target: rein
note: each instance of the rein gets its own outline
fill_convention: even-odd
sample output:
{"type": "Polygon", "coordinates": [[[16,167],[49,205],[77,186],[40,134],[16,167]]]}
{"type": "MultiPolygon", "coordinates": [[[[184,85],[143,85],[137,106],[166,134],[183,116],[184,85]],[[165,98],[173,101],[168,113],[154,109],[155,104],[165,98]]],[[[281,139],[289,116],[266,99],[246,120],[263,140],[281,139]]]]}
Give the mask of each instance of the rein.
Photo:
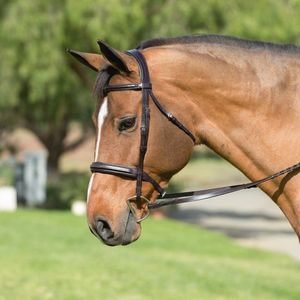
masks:
{"type": "Polygon", "coordinates": [[[150,115],[149,100],[151,99],[161,113],[179,129],[192,139],[195,144],[195,137],[172,113],[168,112],[155,96],[152,91],[152,87],[147,64],[143,55],[136,49],[125,52],[129,55],[135,58],[139,66],[141,82],[136,84],[119,84],[111,85],[107,84],[104,88],[105,95],[110,92],[132,90],[142,92],[142,111],[140,133],[139,161],[137,166],[133,167],[101,162],[93,162],[90,167],[92,173],[101,173],[124,177],[136,180],[136,194],[127,200],[128,209],[134,216],[137,222],[140,222],[149,216],[149,209],[153,209],[169,205],[202,200],[234,192],[246,189],[255,188],[259,185],[282,175],[290,173],[296,170],[300,170],[300,162],[292,166],[257,181],[244,184],[209,189],[196,191],[166,194],[165,190],[148,174],[144,170],[144,161],[147,150],[150,122],[150,115]],[[153,204],[147,198],[142,195],[142,187],[143,181],[151,183],[160,195],[153,204]],[[140,209],[146,206],[143,213],[140,209]]]}

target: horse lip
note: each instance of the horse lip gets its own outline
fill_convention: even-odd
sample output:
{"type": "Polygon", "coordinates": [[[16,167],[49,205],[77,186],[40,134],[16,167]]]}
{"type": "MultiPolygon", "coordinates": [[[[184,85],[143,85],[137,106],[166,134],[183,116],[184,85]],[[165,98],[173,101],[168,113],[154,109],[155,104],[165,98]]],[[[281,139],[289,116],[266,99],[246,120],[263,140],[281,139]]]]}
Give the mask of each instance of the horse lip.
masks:
{"type": "Polygon", "coordinates": [[[134,236],[134,237],[126,232],[125,232],[123,236],[121,236],[114,238],[106,240],[104,240],[100,237],[97,238],[103,243],[108,246],[117,246],[122,245],[124,246],[129,244],[135,241],[139,238],[140,235],[134,236]]]}
{"type": "Polygon", "coordinates": [[[115,236],[109,239],[105,240],[103,239],[99,236],[96,237],[103,243],[108,246],[116,246],[121,245],[123,244],[123,240],[121,236],[119,236],[115,237],[115,236]]]}
{"type": "Polygon", "coordinates": [[[137,226],[140,226],[140,224],[136,222],[136,220],[132,212],[129,209],[123,236],[122,241],[122,245],[127,245],[133,242],[139,238],[140,234],[136,235],[137,226]]]}
{"type": "Polygon", "coordinates": [[[137,226],[140,226],[140,224],[136,222],[134,215],[129,211],[128,210],[128,214],[124,223],[123,223],[125,226],[124,230],[122,234],[115,234],[112,238],[105,240],[100,237],[100,236],[96,235],[97,238],[103,243],[108,246],[115,246],[122,245],[124,246],[129,244],[135,241],[139,238],[140,234],[136,234],[137,228],[137,226]]]}
{"type": "Polygon", "coordinates": [[[101,239],[101,240],[105,245],[110,246],[116,246],[121,245],[120,241],[119,239],[115,239],[107,240],[105,241],[101,239]]]}

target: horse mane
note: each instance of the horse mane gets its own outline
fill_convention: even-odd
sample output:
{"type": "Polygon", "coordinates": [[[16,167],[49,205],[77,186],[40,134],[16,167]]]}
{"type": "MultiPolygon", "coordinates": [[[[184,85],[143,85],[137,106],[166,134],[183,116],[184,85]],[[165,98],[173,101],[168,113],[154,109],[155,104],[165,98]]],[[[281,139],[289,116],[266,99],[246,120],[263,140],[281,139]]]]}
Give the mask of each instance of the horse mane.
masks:
{"type": "MultiPolygon", "coordinates": [[[[247,49],[269,50],[275,52],[283,53],[300,54],[300,47],[292,44],[278,44],[269,42],[265,42],[238,38],[236,37],[220,35],[192,35],[190,36],[184,36],[169,38],[156,38],[147,40],[138,45],[137,49],[141,50],[144,49],[168,45],[200,44],[201,43],[213,44],[237,47],[247,49]]],[[[96,80],[94,88],[94,96],[100,99],[104,97],[103,93],[103,89],[113,75],[119,73],[116,69],[109,65],[105,65],[104,68],[99,71],[96,80]]]]}
{"type": "Polygon", "coordinates": [[[215,44],[229,46],[244,48],[249,49],[257,49],[274,51],[279,52],[296,53],[300,53],[300,47],[290,44],[278,44],[269,42],[265,42],[253,40],[243,39],[235,37],[220,35],[192,35],[190,36],[183,36],[171,38],[158,38],[147,40],[141,43],[137,48],[141,50],[143,49],[160,46],[180,44],[195,44],[202,43],[215,44]]]}

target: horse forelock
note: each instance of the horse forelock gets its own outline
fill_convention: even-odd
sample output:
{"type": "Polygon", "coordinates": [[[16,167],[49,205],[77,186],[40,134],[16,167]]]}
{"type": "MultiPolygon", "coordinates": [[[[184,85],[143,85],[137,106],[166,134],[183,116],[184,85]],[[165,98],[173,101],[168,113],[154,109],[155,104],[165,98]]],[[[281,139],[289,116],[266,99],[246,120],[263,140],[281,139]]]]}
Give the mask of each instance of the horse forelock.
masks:
{"type": "Polygon", "coordinates": [[[104,96],[104,88],[108,83],[111,77],[116,74],[120,74],[118,73],[120,72],[111,65],[106,65],[99,71],[95,82],[93,93],[96,99],[99,100],[99,99],[103,101],[104,96]]]}

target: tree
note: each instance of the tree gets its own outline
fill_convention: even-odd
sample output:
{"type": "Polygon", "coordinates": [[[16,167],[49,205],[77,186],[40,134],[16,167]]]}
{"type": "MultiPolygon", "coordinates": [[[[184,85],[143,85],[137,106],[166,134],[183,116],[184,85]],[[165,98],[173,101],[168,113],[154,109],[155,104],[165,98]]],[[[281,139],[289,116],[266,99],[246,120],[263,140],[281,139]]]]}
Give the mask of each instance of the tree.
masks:
{"type": "Polygon", "coordinates": [[[0,78],[2,82],[0,96],[1,106],[5,108],[6,123],[14,124],[16,126],[24,126],[34,132],[48,150],[49,156],[48,162],[50,173],[57,173],[59,159],[61,154],[72,149],[81,143],[87,137],[86,130],[92,109],[89,93],[86,87],[91,83],[89,77],[78,68],[67,56],[65,52],[65,23],[64,12],[60,10],[60,5],[53,1],[48,3],[41,1],[15,1],[7,6],[6,14],[1,21],[2,52],[1,57],[2,64],[0,78]],[[79,120],[82,127],[82,135],[75,141],[67,144],[66,139],[71,122],[79,120]]]}
{"type": "Polygon", "coordinates": [[[0,20],[1,61],[0,76],[0,108],[1,112],[0,129],[7,129],[8,125],[13,126],[24,126],[34,132],[49,151],[49,169],[54,173],[58,171],[59,159],[62,154],[77,146],[86,139],[90,126],[90,116],[94,106],[90,92],[95,76],[92,72],[84,68],[66,54],[65,49],[70,48],[88,52],[98,52],[95,42],[97,38],[103,39],[122,50],[134,47],[142,40],[159,36],[171,36],[196,33],[214,33],[231,34],[244,37],[285,42],[299,42],[299,20],[300,0],[279,0],[275,2],[270,0],[251,1],[235,0],[207,0],[199,2],[198,0],[183,1],[169,0],[112,0],[108,3],[104,0],[92,0],[78,1],[66,0],[30,1],[16,0],[6,1],[0,0],[1,7],[0,20]],[[66,141],[71,124],[75,121],[81,126],[81,136],[70,144],[66,141]]]}
{"type": "Polygon", "coordinates": [[[113,0],[109,5],[103,0],[70,1],[66,0],[58,0],[44,1],[34,0],[30,1],[14,0],[6,4],[5,11],[0,18],[1,54],[0,87],[0,108],[6,112],[1,119],[2,132],[9,126],[24,126],[33,132],[48,149],[48,165],[50,173],[57,174],[60,156],[67,151],[73,149],[86,139],[88,130],[91,126],[90,116],[94,106],[92,100],[91,91],[95,75],[81,66],[64,51],[70,47],[85,51],[98,52],[96,41],[98,37],[108,40],[116,46],[124,49],[133,44],[139,36],[147,21],[142,19],[142,2],[135,2],[125,8],[120,1],[113,0]],[[70,126],[75,120],[80,124],[82,135],[75,141],[68,143],[67,138],[70,126]]]}

